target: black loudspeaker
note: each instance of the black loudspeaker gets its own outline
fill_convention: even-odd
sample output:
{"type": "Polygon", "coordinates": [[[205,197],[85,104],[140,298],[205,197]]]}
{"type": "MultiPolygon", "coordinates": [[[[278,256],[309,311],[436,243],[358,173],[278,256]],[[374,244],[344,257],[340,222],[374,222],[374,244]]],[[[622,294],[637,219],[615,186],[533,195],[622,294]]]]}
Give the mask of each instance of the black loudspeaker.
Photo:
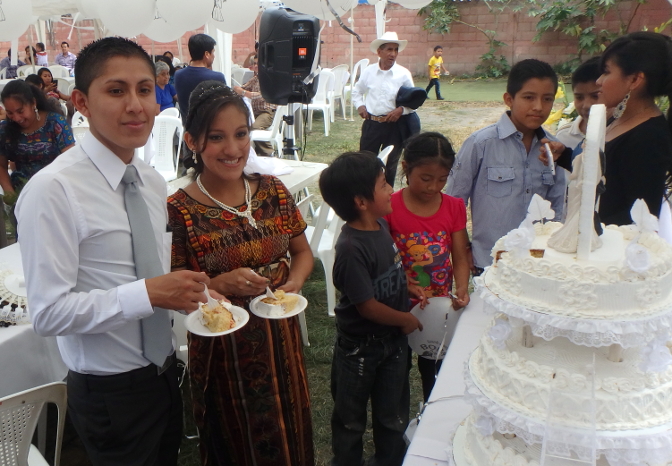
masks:
{"type": "Polygon", "coordinates": [[[295,12],[290,9],[274,7],[265,10],[261,18],[259,31],[258,74],[261,93],[265,101],[273,104],[284,105],[291,103],[309,103],[317,91],[317,77],[307,84],[303,82],[313,71],[319,60],[319,38],[320,25],[317,17],[295,12]]]}

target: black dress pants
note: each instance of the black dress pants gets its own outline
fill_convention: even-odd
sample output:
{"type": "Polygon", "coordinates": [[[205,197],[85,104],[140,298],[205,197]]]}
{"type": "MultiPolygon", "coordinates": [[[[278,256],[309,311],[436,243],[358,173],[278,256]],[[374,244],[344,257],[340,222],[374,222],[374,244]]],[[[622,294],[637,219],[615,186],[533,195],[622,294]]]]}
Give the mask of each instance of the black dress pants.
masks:
{"type": "Polygon", "coordinates": [[[176,359],[171,366],[159,376],[154,364],[128,372],[109,376],[93,376],[70,371],[67,378],[68,392],[68,412],[93,464],[99,466],[175,466],[182,436],[183,422],[182,400],[179,388],[176,359]]]}

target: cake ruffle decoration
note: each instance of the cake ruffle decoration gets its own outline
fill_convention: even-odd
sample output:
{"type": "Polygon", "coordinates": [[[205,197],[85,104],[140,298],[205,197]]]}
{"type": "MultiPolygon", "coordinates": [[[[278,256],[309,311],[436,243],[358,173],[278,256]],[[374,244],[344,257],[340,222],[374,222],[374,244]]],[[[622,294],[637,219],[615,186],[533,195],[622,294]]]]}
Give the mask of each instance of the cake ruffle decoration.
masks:
{"type": "Polygon", "coordinates": [[[520,257],[528,256],[531,247],[535,237],[534,231],[524,226],[522,226],[509,232],[504,239],[504,245],[507,251],[515,256],[520,257]]]}
{"type": "Polygon", "coordinates": [[[495,325],[491,327],[489,331],[489,335],[495,346],[500,349],[505,349],[506,345],[506,341],[510,338],[512,331],[511,323],[504,319],[499,318],[495,320],[495,325]]]}
{"type": "Polygon", "coordinates": [[[664,372],[672,362],[672,354],[667,344],[666,338],[661,336],[653,340],[642,349],[641,358],[641,362],[639,368],[644,372],[664,372]]]}
{"type": "Polygon", "coordinates": [[[491,417],[481,413],[476,420],[475,425],[479,432],[484,436],[491,436],[495,431],[495,425],[494,421],[491,417]]]}

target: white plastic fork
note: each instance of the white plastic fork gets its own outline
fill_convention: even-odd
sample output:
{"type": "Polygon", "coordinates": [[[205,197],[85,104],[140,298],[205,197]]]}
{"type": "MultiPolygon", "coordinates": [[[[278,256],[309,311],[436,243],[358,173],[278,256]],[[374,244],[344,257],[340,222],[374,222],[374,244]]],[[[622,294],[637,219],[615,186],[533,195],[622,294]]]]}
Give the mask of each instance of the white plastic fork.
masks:
{"type": "Polygon", "coordinates": [[[216,309],[220,304],[218,301],[211,297],[208,290],[207,286],[204,284],[205,287],[204,292],[207,298],[207,306],[212,310],[216,309]]]}
{"type": "Polygon", "coordinates": [[[266,290],[266,296],[269,298],[276,300],[278,299],[270,289],[267,285],[266,290]]]}

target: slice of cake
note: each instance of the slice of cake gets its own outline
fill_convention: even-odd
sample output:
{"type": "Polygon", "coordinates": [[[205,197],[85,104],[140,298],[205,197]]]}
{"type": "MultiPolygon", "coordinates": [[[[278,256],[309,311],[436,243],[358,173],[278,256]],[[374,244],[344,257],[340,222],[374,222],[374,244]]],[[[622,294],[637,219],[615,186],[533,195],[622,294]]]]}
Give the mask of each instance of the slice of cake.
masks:
{"type": "Polygon", "coordinates": [[[274,292],[277,299],[275,299],[268,297],[261,299],[257,304],[260,310],[265,313],[270,317],[280,317],[288,313],[293,311],[299,299],[298,295],[288,294],[281,290],[278,290],[274,292]]]}
{"type": "Polygon", "coordinates": [[[212,309],[205,304],[201,304],[200,308],[201,310],[202,322],[211,332],[216,333],[225,331],[235,327],[236,323],[232,314],[230,311],[231,304],[227,302],[219,302],[219,304],[216,308],[212,309]]]}

